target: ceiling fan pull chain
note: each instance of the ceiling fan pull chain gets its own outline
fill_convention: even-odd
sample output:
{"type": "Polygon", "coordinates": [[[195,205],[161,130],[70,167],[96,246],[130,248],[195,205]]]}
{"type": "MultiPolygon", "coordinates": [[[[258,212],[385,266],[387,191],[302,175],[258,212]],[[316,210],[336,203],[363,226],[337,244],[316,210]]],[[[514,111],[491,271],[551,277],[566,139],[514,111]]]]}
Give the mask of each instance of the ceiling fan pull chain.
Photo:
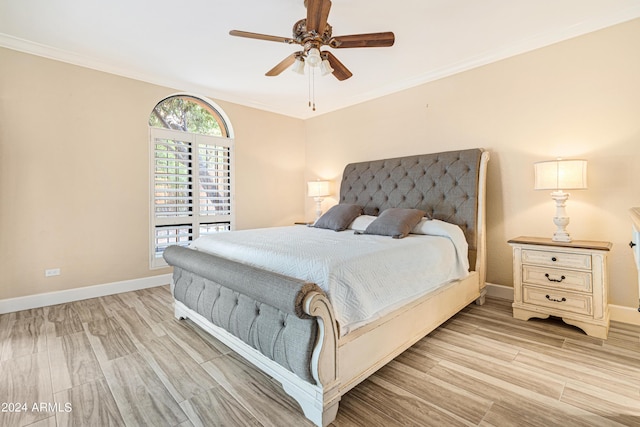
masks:
{"type": "Polygon", "coordinates": [[[308,106],[310,109],[312,105],[311,102],[311,84],[312,86],[311,79],[311,67],[308,67],[309,72],[308,75],[308,106]]]}
{"type": "Polygon", "coordinates": [[[312,67],[311,69],[312,89],[312,98],[313,104],[312,111],[316,111],[315,102],[315,67],[312,67]]]}

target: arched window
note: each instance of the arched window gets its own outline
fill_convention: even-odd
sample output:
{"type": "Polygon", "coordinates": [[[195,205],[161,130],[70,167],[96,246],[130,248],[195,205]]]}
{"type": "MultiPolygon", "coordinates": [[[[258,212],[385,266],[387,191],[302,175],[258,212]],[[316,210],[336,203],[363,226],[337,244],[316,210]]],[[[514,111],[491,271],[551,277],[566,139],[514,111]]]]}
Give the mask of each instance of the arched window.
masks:
{"type": "Polygon", "coordinates": [[[212,103],[190,95],[176,95],[167,98],[158,103],[151,113],[149,119],[151,146],[151,239],[150,264],[152,268],[166,266],[162,254],[167,246],[176,244],[185,246],[201,235],[234,229],[233,154],[233,142],[230,125],[223,112],[212,103]]]}

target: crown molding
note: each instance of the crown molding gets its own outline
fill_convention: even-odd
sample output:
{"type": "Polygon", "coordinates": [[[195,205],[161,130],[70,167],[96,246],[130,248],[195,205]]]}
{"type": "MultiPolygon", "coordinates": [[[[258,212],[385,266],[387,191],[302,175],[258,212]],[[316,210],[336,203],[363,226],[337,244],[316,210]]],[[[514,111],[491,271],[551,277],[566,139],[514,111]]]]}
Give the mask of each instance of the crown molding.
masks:
{"type": "Polygon", "coordinates": [[[174,89],[199,93],[221,100],[304,120],[371,100],[437,80],[511,57],[555,44],[640,17],[640,5],[635,5],[624,9],[615,10],[608,14],[599,16],[559,30],[542,33],[524,40],[514,41],[494,50],[485,52],[470,58],[438,68],[417,76],[390,84],[383,85],[374,90],[346,98],[326,110],[314,113],[309,111],[295,113],[270,104],[260,102],[212,88],[172,79],[156,74],[142,73],[107,63],[98,59],[81,55],[65,50],[0,33],[0,46],[10,49],[120,76],[174,89]]]}
{"type": "Polygon", "coordinates": [[[610,14],[600,16],[596,19],[585,21],[559,31],[543,33],[527,39],[513,42],[493,51],[488,51],[474,57],[442,67],[414,77],[389,85],[382,86],[375,91],[371,91],[349,99],[348,105],[353,105],[405,90],[460,73],[505,59],[546,47],[629,21],[640,18],[640,4],[626,9],[615,11],[610,14]]]}

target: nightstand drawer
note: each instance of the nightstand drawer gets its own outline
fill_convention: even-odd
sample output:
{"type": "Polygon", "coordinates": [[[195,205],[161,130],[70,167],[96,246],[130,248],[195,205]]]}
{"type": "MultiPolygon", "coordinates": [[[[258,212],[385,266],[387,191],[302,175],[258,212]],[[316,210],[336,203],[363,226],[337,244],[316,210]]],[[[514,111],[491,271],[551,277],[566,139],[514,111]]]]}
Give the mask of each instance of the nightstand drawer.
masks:
{"type": "Polygon", "coordinates": [[[591,295],[583,295],[534,287],[523,286],[523,301],[524,303],[537,305],[555,309],[589,316],[593,314],[592,305],[592,299],[591,295]]]}
{"type": "Polygon", "coordinates": [[[522,281],[526,283],[561,289],[566,289],[584,292],[592,292],[592,278],[591,273],[583,271],[577,271],[557,269],[546,267],[522,265],[522,281]]]}
{"type": "Polygon", "coordinates": [[[587,254],[560,252],[547,251],[523,249],[521,254],[523,264],[529,264],[544,265],[562,268],[572,268],[590,270],[591,268],[591,255],[587,254]]]}

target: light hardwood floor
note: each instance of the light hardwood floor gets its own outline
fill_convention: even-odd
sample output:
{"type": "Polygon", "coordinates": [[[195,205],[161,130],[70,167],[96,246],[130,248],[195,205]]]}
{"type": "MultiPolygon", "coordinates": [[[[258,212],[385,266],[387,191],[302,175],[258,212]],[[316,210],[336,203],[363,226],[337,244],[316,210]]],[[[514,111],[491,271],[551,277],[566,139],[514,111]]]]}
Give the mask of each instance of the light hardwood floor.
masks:
{"type": "MultiPolygon", "coordinates": [[[[295,403],[285,395],[277,383],[244,363],[231,351],[187,321],[174,320],[169,286],[155,288],[9,314],[0,315],[0,382],[0,426],[215,426],[310,426],[295,403]]],[[[334,426],[573,426],[640,425],[640,328],[613,322],[608,340],[588,337],[578,329],[556,320],[531,320],[527,322],[512,319],[509,301],[488,298],[484,306],[471,305],[343,397],[334,426]]]]}

